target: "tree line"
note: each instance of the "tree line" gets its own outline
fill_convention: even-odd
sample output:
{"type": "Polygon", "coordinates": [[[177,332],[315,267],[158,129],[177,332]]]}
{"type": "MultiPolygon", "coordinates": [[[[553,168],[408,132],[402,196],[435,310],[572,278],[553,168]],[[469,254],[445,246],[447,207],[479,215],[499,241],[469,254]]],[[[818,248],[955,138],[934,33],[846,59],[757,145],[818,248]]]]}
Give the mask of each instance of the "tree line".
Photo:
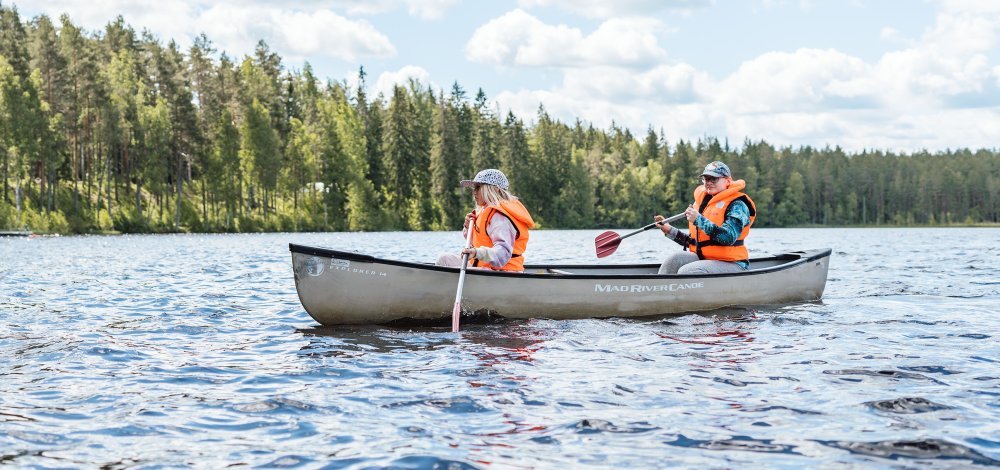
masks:
{"type": "Polygon", "coordinates": [[[359,69],[357,86],[317,78],[309,65],[290,71],[263,40],[252,54],[237,59],[217,50],[203,34],[185,52],[173,40],[165,43],[147,31],[138,33],[119,16],[99,31],[86,32],[64,15],[56,22],[44,15],[23,22],[15,8],[0,5],[0,164],[2,168],[0,228],[70,233],[202,231],[457,230],[473,199],[456,184],[484,167],[503,170],[541,228],[588,228],[632,226],[648,222],[654,214],[676,214],[690,203],[700,169],[711,160],[724,160],[746,184],[759,209],[758,226],[967,224],[1000,223],[1000,158],[996,149],[903,153],[876,150],[848,153],[837,147],[779,147],[751,139],[735,146],[712,137],[671,142],[651,126],[643,136],[617,125],[601,130],[579,120],[567,124],[551,117],[542,105],[530,122],[492,106],[481,89],[472,95],[456,82],[447,92],[413,80],[394,87],[390,96],[368,96],[364,68],[359,69]]]}

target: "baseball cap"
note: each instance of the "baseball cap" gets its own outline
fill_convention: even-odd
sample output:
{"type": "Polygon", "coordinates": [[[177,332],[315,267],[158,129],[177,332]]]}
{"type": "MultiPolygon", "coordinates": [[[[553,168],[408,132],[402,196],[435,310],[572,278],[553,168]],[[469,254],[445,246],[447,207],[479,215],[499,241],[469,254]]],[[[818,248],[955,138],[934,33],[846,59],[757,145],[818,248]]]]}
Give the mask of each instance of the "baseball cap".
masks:
{"type": "Polygon", "coordinates": [[[719,161],[713,161],[706,166],[702,174],[703,176],[706,175],[716,177],[731,177],[732,173],[727,165],[719,161]]]}
{"type": "Polygon", "coordinates": [[[476,174],[476,176],[471,180],[464,180],[460,181],[461,186],[471,187],[478,183],[493,185],[505,190],[509,190],[509,183],[504,173],[496,169],[484,169],[476,174]]]}

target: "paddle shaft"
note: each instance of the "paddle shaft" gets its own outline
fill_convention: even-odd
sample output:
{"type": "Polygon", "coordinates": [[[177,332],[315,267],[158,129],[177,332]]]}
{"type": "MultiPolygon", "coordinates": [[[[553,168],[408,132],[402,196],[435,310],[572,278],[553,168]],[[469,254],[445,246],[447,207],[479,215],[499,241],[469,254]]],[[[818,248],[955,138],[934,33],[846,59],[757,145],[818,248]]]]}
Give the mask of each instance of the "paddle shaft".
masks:
{"type": "MultiPolygon", "coordinates": [[[[463,253],[455,301],[452,314],[452,332],[458,332],[461,312],[461,302],[467,265],[469,257],[469,253],[463,253]]],[[[471,222],[467,230],[467,238],[465,248],[471,247],[472,242],[473,228],[471,222]]]]}
{"type": "Polygon", "coordinates": [[[619,239],[623,239],[638,234],[662,224],[671,223],[685,218],[685,213],[680,213],[664,220],[659,222],[655,222],[643,227],[642,228],[619,237],[619,239]]]}

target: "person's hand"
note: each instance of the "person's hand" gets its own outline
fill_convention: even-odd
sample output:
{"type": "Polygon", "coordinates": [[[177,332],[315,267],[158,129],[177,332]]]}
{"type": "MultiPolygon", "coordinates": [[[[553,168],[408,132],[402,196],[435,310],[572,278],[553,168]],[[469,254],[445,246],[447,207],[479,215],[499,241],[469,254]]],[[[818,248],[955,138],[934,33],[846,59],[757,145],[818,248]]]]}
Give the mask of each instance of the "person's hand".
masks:
{"type": "Polygon", "coordinates": [[[692,223],[697,219],[700,214],[693,204],[686,209],[684,213],[688,221],[692,223]]]}
{"type": "Polygon", "coordinates": [[[463,228],[467,230],[471,225],[475,223],[476,218],[476,214],[475,211],[470,211],[466,216],[464,221],[463,228]]]}
{"type": "Polygon", "coordinates": [[[657,226],[662,232],[666,234],[670,232],[671,226],[668,224],[664,223],[665,217],[659,214],[654,217],[654,221],[657,225],[657,226]]]}
{"type": "Polygon", "coordinates": [[[464,255],[468,254],[470,260],[476,258],[476,248],[471,247],[469,248],[463,249],[460,253],[460,255],[464,255]]]}

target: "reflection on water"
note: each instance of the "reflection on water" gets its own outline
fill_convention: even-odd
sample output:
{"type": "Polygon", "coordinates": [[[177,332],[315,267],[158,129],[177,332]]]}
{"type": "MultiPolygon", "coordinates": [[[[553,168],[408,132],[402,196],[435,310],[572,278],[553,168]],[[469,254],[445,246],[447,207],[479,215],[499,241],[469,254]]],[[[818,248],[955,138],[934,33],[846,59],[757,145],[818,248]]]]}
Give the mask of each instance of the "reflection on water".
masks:
{"type": "Polygon", "coordinates": [[[938,439],[927,439],[914,441],[847,442],[839,441],[820,441],[823,445],[846,450],[858,454],[886,458],[891,460],[912,459],[957,460],[978,464],[995,466],[1000,465],[1000,461],[985,456],[966,446],[938,439]]]}
{"type": "MultiPolygon", "coordinates": [[[[463,242],[458,233],[202,235],[87,237],[0,241],[0,462],[20,467],[97,467],[226,466],[368,468],[783,467],[939,465],[949,467],[1000,465],[1000,442],[996,438],[1000,320],[995,315],[1000,293],[1000,229],[915,229],[775,230],[755,230],[755,254],[802,248],[833,247],[830,278],[823,301],[793,305],[731,309],[680,316],[575,320],[508,320],[483,314],[463,321],[463,332],[452,334],[447,317],[439,324],[397,322],[387,326],[318,327],[302,309],[294,292],[287,242],[344,249],[421,263],[463,242]]],[[[594,231],[540,231],[532,236],[531,262],[576,262],[592,254],[594,231]]],[[[610,257],[588,263],[654,262],[674,247],[656,237],[634,238],[610,257]]]]}

